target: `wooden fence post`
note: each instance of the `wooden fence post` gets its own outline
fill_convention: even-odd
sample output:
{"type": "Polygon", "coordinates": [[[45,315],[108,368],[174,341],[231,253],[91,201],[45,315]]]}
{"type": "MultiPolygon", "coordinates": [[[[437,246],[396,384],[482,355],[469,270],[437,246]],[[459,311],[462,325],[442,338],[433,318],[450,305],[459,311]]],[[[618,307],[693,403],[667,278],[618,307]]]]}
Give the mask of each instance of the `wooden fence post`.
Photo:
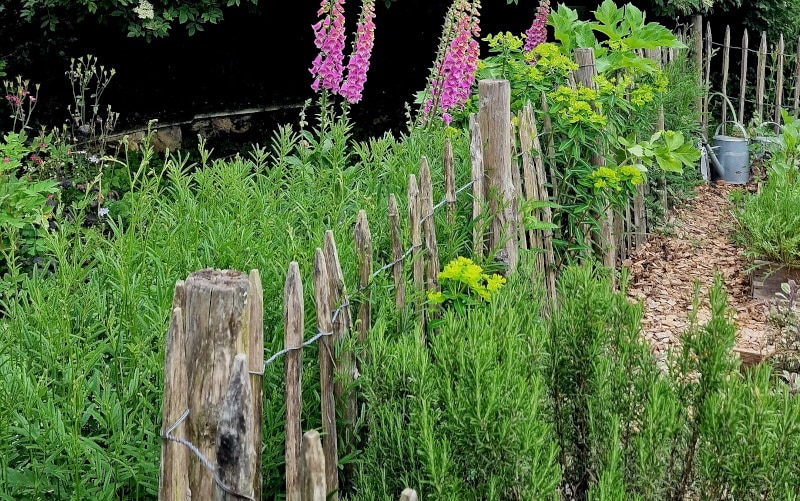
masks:
{"type": "Polygon", "coordinates": [[[794,80],[794,87],[793,114],[794,118],[798,118],[798,111],[800,108],[800,37],[798,37],[797,44],[797,51],[793,70],[794,80]]]}
{"type": "Polygon", "coordinates": [[[403,311],[405,306],[405,281],[403,278],[403,266],[402,257],[404,252],[403,250],[400,229],[399,211],[395,195],[390,193],[389,200],[389,210],[388,208],[391,235],[392,249],[392,261],[396,263],[393,266],[393,275],[395,290],[395,304],[399,311],[403,311]]]}
{"type": "Polygon", "coordinates": [[[512,121],[512,130],[510,147],[511,149],[511,168],[512,180],[514,187],[514,201],[513,208],[514,212],[517,216],[516,223],[518,234],[516,237],[518,244],[518,249],[528,250],[527,235],[525,229],[524,215],[521,206],[524,200],[522,189],[522,181],[520,172],[519,155],[516,140],[517,132],[512,121]]]}
{"type": "MultiPolygon", "coordinates": [[[[246,354],[249,335],[250,301],[248,297],[250,286],[248,276],[238,271],[205,269],[190,274],[185,282],[186,293],[184,313],[186,340],[187,374],[189,385],[188,407],[191,411],[188,419],[189,439],[212,464],[217,464],[216,445],[220,413],[228,387],[232,369],[231,361],[240,353],[246,354]]],[[[214,495],[214,478],[198,458],[191,457],[189,473],[189,484],[193,499],[212,499],[214,495]]]]}
{"type": "MultiPolygon", "coordinates": [[[[702,24],[702,15],[695,15],[693,19],[692,30],[692,49],[698,74],[698,84],[700,88],[704,88],[704,81],[702,72],[703,64],[702,24]]],[[[703,126],[703,107],[704,97],[707,97],[707,92],[704,92],[702,96],[698,97],[696,101],[696,106],[700,114],[700,125],[703,126]]]]}
{"type": "MultiPolygon", "coordinates": [[[[166,340],[165,353],[162,437],[159,485],[159,499],[163,501],[189,501],[188,480],[189,450],[184,445],[163,438],[170,426],[177,421],[187,408],[188,381],[187,383],[184,321],[182,309],[185,304],[185,288],[184,281],[177,281],[175,287],[170,325],[166,340]]],[[[186,435],[175,430],[173,434],[177,436],[186,435]]],[[[182,431],[186,429],[185,425],[177,428],[182,431]]]]}
{"type": "Polygon", "coordinates": [[[780,34],[777,50],[777,59],[775,67],[775,73],[777,71],[775,93],[775,102],[774,117],[773,119],[775,123],[774,130],[776,134],[780,134],[781,112],[783,101],[783,92],[784,76],[783,72],[784,60],[784,41],[783,34],[780,34]]]}
{"type": "Polygon", "coordinates": [[[451,141],[449,137],[445,139],[443,158],[443,167],[445,186],[445,197],[447,213],[447,220],[450,227],[455,223],[455,217],[456,203],[454,161],[451,141]]]}
{"type": "Polygon", "coordinates": [[[418,501],[418,497],[417,493],[414,489],[408,488],[407,488],[403,490],[401,494],[400,501],[418,501]]]}
{"type": "Polygon", "coordinates": [[[711,60],[713,55],[712,36],[710,22],[708,22],[706,27],[705,52],[706,56],[705,63],[705,76],[704,81],[706,98],[705,96],[702,113],[703,125],[702,132],[708,137],[709,118],[710,86],[710,78],[711,60]]]}
{"type": "MultiPolygon", "coordinates": [[[[730,39],[730,26],[728,25],[725,32],[723,47],[723,55],[722,78],[721,92],[723,96],[728,97],[727,92],[727,86],[729,67],[730,39]]],[[[722,114],[721,123],[723,124],[721,133],[726,134],[728,113],[728,107],[726,102],[722,102],[722,114]]]]}
{"type": "Polygon", "coordinates": [[[423,340],[424,342],[424,299],[423,295],[424,287],[424,264],[422,248],[422,237],[419,192],[417,181],[413,173],[409,175],[408,202],[409,221],[412,249],[412,272],[414,288],[414,294],[415,308],[418,320],[422,324],[423,340]]]}
{"type": "MultiPolygon", "coordinates": [[[[353,355],[349,347],[349,340],[352,327],[350,307],[346,305],[349,301],[334,236],[332,230],[325,230],[323,250],[328,274],[332,305],[340,308],[339,313],[333,325],[335,375],[334,380],[334,394],[337,408],[341,409],[340,415],[344,418],[339,434],[343,439],[344,450],[342,455],[346,455],[355,449],[354,426],[357,420],[357,404],[355,391],[347,389],[355,378],[356,368],[353,362],[353,355]]],[[[344,471],[344,484],[353,479],[354,472],[352,463],[346,463],[344,471]]]]}
{"type": "Polygon", "coordinates": [[[479,117],[481,136],[484,140],[484,157],[489,205],[492,221],[489,239],[489,244],[492,250],[496,250],[501,261],[505,262],[509,272],[515,271],[518,263],[518,248],[516,243],[517,221],[513,201],[515,194],[511,173],[511,154],[509,146],[511,141],[510,84],[507,80],[481,80],[478,85],[479,91],[479,117]]]}
{"type": "Polygon", "coordinates": [[[757,115],[759,124],[763,121],[763,110],[765,86],[765,71],[767,55],[767,43],[766,32],[762,32],[761,41],[758,54],[757,79],[756,97],[757,115]]]}
{"type": "Polygon", "coordinates": [[[470,130],[470,140],[471,176],[472,183],[473,203],[472,219],[473,221],[473,252],[477,260],[482,260],[484,253],[484,223],[480,218],[485,197],[484,180],[483,146],[480,127],[475,114],[470,114],[469,126],[470,130]]]}
{"type": "MultiPolygon", "coordinates": [[[[215,501],[238,501],[244,496],[253,498],[254,475],[261,476],[261,470],[255,470],[254,429],[252,393],[248,368],[248,356],[241,353],[236,355],[228,386],[220,414],[216,442],[216,468],[218,479],[231,491],[225,490],[220,484],[215,484],[214,497],[215,501]]],[[[256,434],[262,434],[260,425],[256,434]]]]}
{"type": "Polygon", "coordinates": [[[746,93],[747,72],[748,58],[748,46],[749,42],[747,29],[745,29],[742,38],[742,50],[741,63],[739,103],[738,118],[739,123],[744,123],[744,116],[746,93]]]}
{"type": "Polygon", "coordinates": [[[423,223],[426,265],[425,269],[426,281],[426,290],[439,290],[438,274],[439,270],[438,247],[435,229],[435,217],[433,209],[433,191],[431,174],[426,157],[421,157],[421,164],[419,176],[419,194],[420,206],[423,223]]]}
{"type": "MultiPolygon", "coordinates": [[[[332,494],[331,500],[336,501],[338,497],[338,449],[333,382],[333,354],[331,336],[324,334],[319,341],[320,385],[320,393],[322,416],[322,426],[325,437],[325,458],[326,484],[331,491],[337,491],[332,494]]],[[[314,293],[318,330],[323,333],[332,333],[332,320],[331,301],[327,265],[322,249],[317,248],[315,252],[314,265],[314,293]]]]}
{"type": "Polygon", "coordinates": [[[549,112],[549,104],[547,100],[547,95],[543,90],[541,93],[541,106],[543,119],[542,126],[543,132],[546,137],[546,145],[548,164],[548,175],[552,182],[551,193],[550,193],[554,200],[558,198],[558,187],[556,181],[554,166],[555,151],[554,142],[552,131],[552,121],[549,112]]]}
{"type": "MultiPolygon", "coordinates": [[[[601,223],[601,237],[599,243],[602,250],[604,265],[611,269],[616,269],[616,239],[613,232],[614,226],[614,210],[610,208],[604,212],[604,218],[601,223]]],[[[575,71],[576,77],[576,81],[583,86],[588,88],[595,89],[596,85],[593,78],[597,75],[596,70],[593,49],[587,48],[581,48],[574,51],[575,61],[579,68],[575,71]]],[[[596,166],[600,166],[605,165],[604,152],[600,151],[600,153],[592,156],[591,163],[596,166]]],[[[589,240],[588,233],[585,240],[589,240]]]]}
{"type": "Polygon", "coordinates": [[[328,491],[328,487],[326,483],[326,461],[319,433],[315,430],[310,430],[305,433],[302,438],[301,461],[301,491],[302,495],[300,499],[303,501],[326,501],[326,496],[328,491]]]}
{"type": "Polygon", "coordinates": [[[249,286],[248,296],[250,304],[248,355],[254,419],[256,431],[253,436],[253,445],[256,456],[254,468],[257,473],[254,477],[253,491],[255,499],[261,499],[262,491],[262,462],[261,458],[263,418],[263,382],[264,360],[263,315],[263,288],[259,271],[253,268],[248,276],[249,286]]]}
{"type": "MultiPolygon", "coordinates": [[[[537,134],[535,125],[533,121],[531,104],[529,100],[527,104],[518,114],[520,149],[522,161],[522,182],[525,201],[547,200],[547,192],[543,196],[538,191],[538,185],[535,180],[535,157],[541,159],[542,152],[534,149],[533,140],[537,134]]],[[[527,232],[531,249],[543,249],[543,243],[539,231],[531,229],[527,232]]],[[[544,273],[544,259],[541,253],[537,255],[536,266],[537,272],[544,273]]],[[[535,220],[540,221],[539,209],[532,211],[531,215],[535,220]]]]}
{"type": "Polygon", "coordinates": [[[286,497],[287,501],[301,501],[300,459],[301,449],[301,423],[302,395],[301,388],[302,350],[304,327],[304,313],[303,286],[301,281],[298,263],[293,261],[289,266],[284,291],[284,349],[293,349],[285,354],[285,392],[286,414],[285,437],[285,459],[286,497]]]}
{"type": "Polygon", "coordinates": [[[364,210],[359,210],[357,217],[354,232],[354,236],[355,250],[359,265],[359,278],[360,288],[363,295],[362,300],[359,304],[358,315],[358,340],[359,344],[365,343],[369,331],[371,327],[371,292],[368,287],[371,278],[373,253],[371,234],[366,214],[364,210]]]}

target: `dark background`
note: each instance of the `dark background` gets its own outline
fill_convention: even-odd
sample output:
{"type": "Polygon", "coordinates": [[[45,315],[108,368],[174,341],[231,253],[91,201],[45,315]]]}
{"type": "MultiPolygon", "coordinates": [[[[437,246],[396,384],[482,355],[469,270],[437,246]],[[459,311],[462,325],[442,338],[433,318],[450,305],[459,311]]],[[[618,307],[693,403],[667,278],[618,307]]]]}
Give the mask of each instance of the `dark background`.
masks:
{"type": "MultiPolygon", "coordinates": [[[[262,1],[258,7],[244,6],[224,9],[224,20],[216,25],[204,25],[205,30],[188,37],[183,26],[175,26],[168,37],[151,41],[126,37],[124,26],[86,21],[77,24],[61,23],[54,32],[21,21],[16,10],[7,6],[0,13],[0,57],[7,59],[7,79],[18,74],[42,85],[34,118],[39,124],[51,126],[64,123],[72,97],[66,74],[70,58],[91,54],[97,56],[101,64],[118,71],[102,97],[102,110],[108,104],[121,115],[118,130],[141,127],[154,117],[163,123],[190,119],[197,114],[267,106],[287,106],[287,110],[263,113],[276,123],[297,121],[298,105],[315,95],[310,88],[312,80],[308,70],[316,53],[311,25],[317,21],[318,1],[262,1]]],[[[371,135],[399,128],[406,122],[404,104],[413,100],[414,93],[424,88],[437,46],[443,19],[450,1],[398,0],[389,7],[379,0],[376,6],[376,39],[363,100],[351,108],[351,114],[361,132],[371,135]]],[[[481,36],[502,30],[521,34],[531,25],[538,1],[520,0],[520,5],[507,5],[505,0],[486,0],[482,8],[481,36]]],[[[361,3],[351,0],[346,3],[347,33],[352,39],[361,3]]]]}
{"type": "MultiPolygon", "coordinates": [[[[280,1],[262,0],[257,8],[249,5],[224,9],[224,19],[217,25],[204,25],[204,31],[188,36],[183,26],[175,25],[168,37],[148,42],[141,38],[127,38],[124,26],[86,21],[78,23],[62,22],[54,32],[21,20],[12,0],[0,0],[0,57],[7,61],[7,79],[18,74],[42,85],[34,118],[41,125],[56,126],[68,119],[67,106],[73,101],[66,73],[70,58],[90,54],[97,56],[102,64],[117,71],[101,100],[103,110],[108,103],[121,115],[117,130],[137,129],[155,117],[162,123],[189,120],[197,114],[233,111],[254,107],[276,106],[284,109],[260,114],[263,128],[279,123],[296,122],[300,103],[315,96],[310,87],[312,80],[308,70],[316,53],[311,25],[317,21],[318,0],[280,1]]],[[[404,103],[413,101],[414,93],[423,89],[433,60],[449,0],[397,0],[388,8],[383,0],[376,1],[376,39],[363,100],[350,109],[360,135],[364,136],[402,129],[405,119],[404,103]]],[[[519,0],[519,5],[508,5],[505,0],[484,0],[481,12],[481,36],[500,31],[524,32],[532,22],[538,1],[519,0]]],[[[361,3],[351,0],[346,3],[348,42],[347,56],[361,3]]],[[[599,2],[572,3],[587,19],[599,2]]],[[[657,20],[674,29],[676,21],[648,16],[648,20],[657,20]]],[[[7,128],[7,122],[0,121],[0,129],[7,128]]]]}

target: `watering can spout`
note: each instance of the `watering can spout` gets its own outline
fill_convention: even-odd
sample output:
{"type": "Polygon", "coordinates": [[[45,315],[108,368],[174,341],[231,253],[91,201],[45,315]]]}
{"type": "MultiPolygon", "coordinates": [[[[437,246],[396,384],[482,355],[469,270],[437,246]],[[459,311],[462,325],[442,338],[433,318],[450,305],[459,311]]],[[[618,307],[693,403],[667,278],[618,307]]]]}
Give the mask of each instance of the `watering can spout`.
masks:
{"type": "Polygon", "coordinates": [[[718,159],[712,147],[708,143],[707,141],[703,140],[703,145],[707,151],[716,176],[722,179],[725,177],[725,171],[722,165],[718,159]]]}

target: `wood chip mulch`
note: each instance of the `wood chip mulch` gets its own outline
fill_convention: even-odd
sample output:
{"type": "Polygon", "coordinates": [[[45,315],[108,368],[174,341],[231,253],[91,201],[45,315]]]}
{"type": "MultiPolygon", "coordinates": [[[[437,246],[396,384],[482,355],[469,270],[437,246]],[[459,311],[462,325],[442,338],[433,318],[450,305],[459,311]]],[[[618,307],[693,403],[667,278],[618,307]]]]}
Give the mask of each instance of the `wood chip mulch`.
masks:
{"type": "Polygon", "coordinates": [[[698,321],[701,325],[711,317],[708,302],[708,289],[713,284],[715,272],[721,272],[728,295],[728,305],[732,310],[737,329],[736,351],[744,358],[768,352],[766,310],[763,301],[751,298],[750,280],[745,271],[747,263],[742,249],[734,245],[731,240],[735,225],[729,195],[732,190],[743,188],[722,184],[698,186],[696,197],[685,206],[674,211],[664,233],[655,233],[622,264],[632,271],[627,294],[633,300],[644,302],[643,336],[651,343],[652,351],[657,358],[663,359],[668,348],[679,342],[680,336],[687,326],[693,300],[695,280],[700,282],[700,306],[698,310],[698,321]]]}

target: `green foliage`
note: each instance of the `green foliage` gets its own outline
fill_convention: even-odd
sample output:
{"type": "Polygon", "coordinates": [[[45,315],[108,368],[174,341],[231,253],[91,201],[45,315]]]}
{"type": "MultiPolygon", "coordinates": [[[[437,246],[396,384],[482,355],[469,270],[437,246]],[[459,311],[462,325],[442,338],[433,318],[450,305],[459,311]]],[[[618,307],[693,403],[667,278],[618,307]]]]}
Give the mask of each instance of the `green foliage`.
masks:
{"type": "Polygon", "coordinates": [[[465,317],[446,309],[445,320],[436,334],[430,337],[430,347],[419,344],[419,332],[395,333],[383,316],[379,316],[372,331],[369,357],[372,362],[364,367],[362,378],[368,409],[366,426],[369,431],[354,499],[394,499],[405,486],[414,486],[422,499],[476,500],[481,499],[555,499],[559,475],[554,444],[551,439],[552,429],[547,420],[546,391],[542,375],[544,334],[538,314],[540,294],[532,289],[528,272],[514,276],[487,308],[473,309],[465,317]]]}
{"type": "MultiPolygon", "coordinates": [[[[205,24],[215,24],[223,19],[223,8],[235,6],[240,6],[241,0],[204,0],[200,2],[185,0],[99,0],[84,0],[77,2],[66,0],[23,0],[20,14],[27,22],[38,22],[41,27],[50,31],[55,31],[59,24],[71,19],[84,20],[93,20],[106,24],[122,24],[130,37],[143,37],[148,40],[167,36],[174,25],[183,25],[190,36],[204,29],[205,24]]],[[[257,5],[258,0],[249,0],[250,4],[257,5]]]]}
{"type": "MultiPolygon", "coordinates": [[[[566,264],[593,253],[594,242],[601,241],[601,222],[608,210],[621,211],[647,172],[659,177],[664,172],[682,173],[683,169],[696,163],[700,153],[687,140],[682,130],[654,134],[659,108],[669,91],[669,100],[675,100],[668,74],[660,70],[654,61],[639,56],[635,49],[660,47],[685,48],[668,29],[655,23],[646,23],[644,12],[629,4],[619,8],[610,0],[605,0],[594,14],[596,21],[581,21],[576,11],[561,4],[548,20],[561,44],[544,43],[525,54],[521,37],[506,33],[488,36],[490,56],[479,62],[478,78],[501,78],[510,80],[512,114],[517,115],[527,102],[540,103],[545,95],[552,125],[552,135],[541,142],[554,145],[554,156],[545,157],[554,176],[552,203],[559,208],[554,214],[556,252],[559,263],[566,264]],[[575,86],[572,80],[577,66],[571,57],[575,48],[593,48],[598,74],[591,87],[575,86]]],[[[467,113],[476,112],[477,94],[475,90],[459,122],[466,122],[467,113]]],[[[544,111],[536,109],[536,121],[543,124],[544,111]]]]}
{"type": "Polygon", "coordinates": [[[43,140],[28,144],[25,131],[8,133],[0,139],[0,296],[8,290],[12,282],[18,281],[20,272],[30,270],[33,258],[44,251],[44,239],[54,207],[53,196],[57,190],[56,182],[48,179],[34,179],[32,175],[42,161],[41,157],[46,154],[47,146],[43,140]]]}
{"type": "Polygon", "coordinates": [[[763,186],[760,193],[746,196],[734,213],[739,227],[737,233],[746,245],[745,253],[749,258],[769,260],[789,265],[800,265],[800,215],[797,210],[800,199],[800,186],[788,184],[784,181],[771,177],[763,186]]]}
{"type": "Polygon", "coordinates": [[[645,23],[645,14],[631,3],[618,8],[612,0],[605,0],[593,14],[597,22],[579,21],[577,12],[560,3],[556,12],[552,12],[547,24],[553,25],[555,38],[561,42],[562,49],[567,55],[576,48],[595,48],[597,72],[602,73],[608,70],[612,72],[623,69],[650,74],[656,73],[658,68],[655,62],[637,55],[634,51],[638,49],[654,49],[660,47],[685,48],[677,39],[671,31],[657,23],[645,23]],[[603,35],[603,41],[598,43],[594,31],[603,35]]]}
{"type": "Polygon", "coordinates": [[[428,292],[428,299],[432,304],[450,306],[460,315],[464,315],[469,308],[488,303],[506,283],[506,279],[502,276],[497,274],[488,275],[480,266],[473,263],[471,259],[463,257],[458,257],[446,265],[438,275],[442,290],[438,291],[432,290],[428,292]]]}
{"type": "MultiPolygon", "coordinates": [[[[127,153],[119,167],[120,184],[128,187],[118,201],[108,201],[109,215],[92,226],[65,215],[84,213],[97,198],[96,183],[72,203],[61,208],[59,229],[42,237],[46,265],[31,273],[17,272],[7,291],[0,296],[0,484],[4,495],[13,499],[117,499],[155,499],[157,487],[163,383],[163,347],[174,282],[201,268],[260,269],[264,288],[266,353],[282,349],[282,289],[288,262],[299,260],[305,283],[310,283],[314,247],[320,245],[325,229],[334,229],[347,285],[357,284],[352,229],[359,208],[368,211],[377,258],[388,262],[389,233],[385,218],[389,193],[404,194],[409,172],[418,172],[420,155],[429,157],[436,187],[443,185],[441,154],[445,130],[414,131],[401,142],[389,136],[354,145],[349,138],[350,122],[328,111],[312,130],[278,129],[268,147],[254,147],[250,157],[211,162],[209,151],[201,150],[198,165],[188,163],[186,155],[157,159],[144,143],[142,154],[127,153]]],[[[280,360],[265,370],[263,475],[265,500],[284,494],[283,372],[280,360]]],[[[315,344],[304,350],[304,429],[319,427],[318,352],[315,344]]],[[[444,257],[462,254],[471,235],[469,198],[460,197],[455,228],[448,228],[439,220],[444,257]]],[[[459,167],[469,160],[468,139],[462,133],[449,133],[459,167]]],[[[469,169],[457,168],[459,186],[467,182],[469,169]]],[[[378,303],[387,289],[381,285],[372,292],[378,303]]],[[[307,320],[307,338],[315,333],[313,318],[307,320]]],[[[314,311],[311,293],[306,293],[306,311],[314,311]]]]}
{"type": "Polygon", "coordinates": [[[774,151],[767,163],[768,169],[768,177],[760,192],[742,197],[737,201],[734,214],[739,226],[737,235],[745,245],[745,254],[752,259],[765,259],[788,265],[800,265],[800,217],[797,213],[796,207],[800,200],[800,184],[797,180],[798,163],[800,159],[800,120],[791,118],[783,109],[784,125],[778,140],[779,147],[774,151]]]}
{"type": "Polygon", "coordinates": [[[651,0],[651,4],[656,15],[670,17],[674,18],[691,14],[705,14],[714,10],[725,11],[737,8],[742,6],[742,0],[651,0]]]}

